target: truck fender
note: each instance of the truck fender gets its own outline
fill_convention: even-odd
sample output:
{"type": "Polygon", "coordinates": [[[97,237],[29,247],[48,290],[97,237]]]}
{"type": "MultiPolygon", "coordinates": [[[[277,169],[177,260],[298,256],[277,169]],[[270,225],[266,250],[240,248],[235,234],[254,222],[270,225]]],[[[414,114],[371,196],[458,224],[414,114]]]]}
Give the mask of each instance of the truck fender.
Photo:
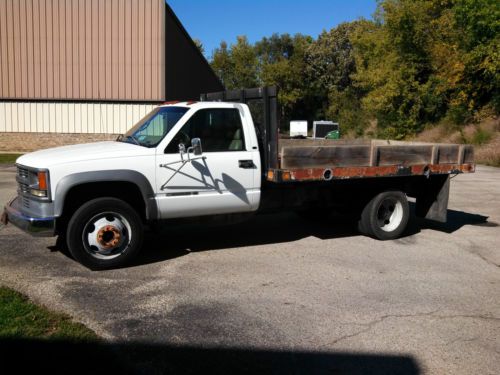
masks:
{"type": "Polygon", "coordinates": [[[57,198],[54,203],[54,214],[57,218],[62,215],[65,198],[70,189],[76,186],[96,182],[130,182],[135,184],[139,189],[143,197],[146,209],[146,218],[151,220],[158,219],[158,209],[153,189],[147,178],[142,174],[136,171],[130,170],[107,170],[103,171],[96,171],[76,173],[68,175],[61,179],[57,185],[55,195],[57,198]]]}

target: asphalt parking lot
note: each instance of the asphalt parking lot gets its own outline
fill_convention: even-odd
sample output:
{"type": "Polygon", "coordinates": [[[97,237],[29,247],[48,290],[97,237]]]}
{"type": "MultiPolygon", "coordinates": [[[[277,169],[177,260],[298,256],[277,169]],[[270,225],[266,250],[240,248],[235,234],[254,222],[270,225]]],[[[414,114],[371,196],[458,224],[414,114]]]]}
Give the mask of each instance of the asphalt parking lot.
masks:
{"type": "MultiPolygon", "coordinates": [[[[68,313],[113,342],[237,352],[253,353],[248,362],[266,359],[302,373],[348,371],[352,365],[364,361],[370,369],[385,368],[387,373],[500,374],[500,169],[478,166],[477,173],[455,177],[452,182],[448,224],[413,221],[406,237],[396,241],[381,242],[358,235],[350,224],[338,220],[320,225],[306,222],[292,214],[255,217],[251,221],[223,227],[190,226],[168,228],[162,235],[149,235],[142,257],[129,268],[99,272],[90,272],[55,249],[55,239],[34,239],[11,226],[0,229],[0,283],[24,292],[36,301],[56,310],[68,313]]],[[[0,201],[4,203],[15,194],[14,168],[0,167],[0,201]]]]}

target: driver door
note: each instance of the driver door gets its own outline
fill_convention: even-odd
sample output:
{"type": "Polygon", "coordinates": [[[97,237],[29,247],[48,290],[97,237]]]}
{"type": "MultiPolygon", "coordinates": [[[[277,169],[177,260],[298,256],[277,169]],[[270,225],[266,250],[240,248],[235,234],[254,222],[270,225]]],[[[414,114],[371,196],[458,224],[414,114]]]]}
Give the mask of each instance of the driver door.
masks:
{"type": "Polygon", "coordinates": [[[156,197],[162,219],[253,211],[258,208],[260,190],[255,183],[255,173],[259,173],[256,166],[259,161],[258,152],[247,149],[245,131],[239,109],[234,108],[217,108],[201,109],[194,113],[172,139],[162,154],[157,154],[157,192],[156,197]],[[188,149],[193,138],[200,138],[203,153],[196,156],[192,153],[179,154],[179,144],[183,144],[188,149]]]}

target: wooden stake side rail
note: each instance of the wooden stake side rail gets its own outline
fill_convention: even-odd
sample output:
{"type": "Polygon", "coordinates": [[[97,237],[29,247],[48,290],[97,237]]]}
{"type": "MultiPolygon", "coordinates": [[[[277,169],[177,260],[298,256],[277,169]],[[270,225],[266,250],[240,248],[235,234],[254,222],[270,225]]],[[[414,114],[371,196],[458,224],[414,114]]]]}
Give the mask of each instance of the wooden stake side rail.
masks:
{"type": "Polygon", "coordinates": [[[273,182],[311,181],[326,181],[342,179],[406,176],[429,176],[435,174],[446,174],[473,173],[475,169],[473,147],[469,145],[420,143],[395,141],[382,141],[354,142],[350,144],[346,142],[315,142],[311,139],[306,142],[294,142],[288,140],[282,143],[279,162],[280,168],[267,170],[266,180],[273,182]]]}

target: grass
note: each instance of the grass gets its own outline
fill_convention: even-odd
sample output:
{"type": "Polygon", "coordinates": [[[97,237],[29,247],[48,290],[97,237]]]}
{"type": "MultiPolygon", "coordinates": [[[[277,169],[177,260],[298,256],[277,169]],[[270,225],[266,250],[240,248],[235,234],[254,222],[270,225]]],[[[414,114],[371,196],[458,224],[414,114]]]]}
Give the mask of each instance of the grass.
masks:
{"type": "Polygon", "coordinates": [[[5,338],[27,338],[34,339],[67,340],[77,342],[84,342],[95,341],[99,339],[97,335],[91,330],[79,323],[74,322],[69,316],[54,312],[30,302],[25,296],[9,288],[0,287],[0,339],[5,338]]]}
{"type": "Polygon", "coordinates": [[[0,154],[0,164],[14,164],[17,158],[21,156],[23,154],[0,154]]]}

